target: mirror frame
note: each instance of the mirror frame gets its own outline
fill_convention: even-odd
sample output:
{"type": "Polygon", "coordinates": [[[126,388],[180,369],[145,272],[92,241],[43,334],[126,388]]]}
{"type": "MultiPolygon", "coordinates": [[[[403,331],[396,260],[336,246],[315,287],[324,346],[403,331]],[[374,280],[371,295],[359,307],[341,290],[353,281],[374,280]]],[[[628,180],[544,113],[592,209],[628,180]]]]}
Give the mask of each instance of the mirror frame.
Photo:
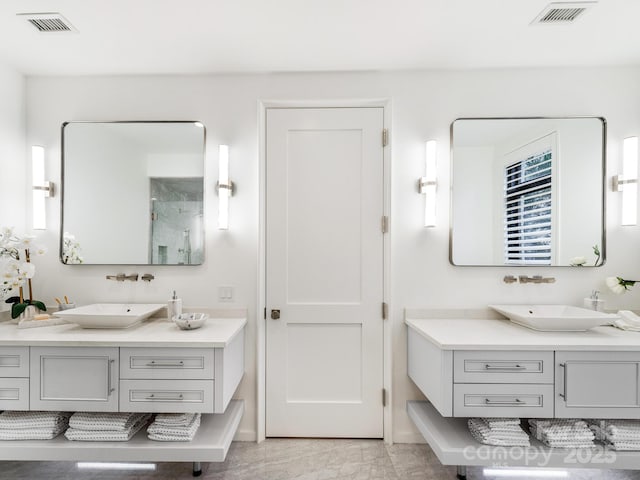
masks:
{"type": "Polygon", "coordinates": [[[602,224],[602,234],[600,244],[600,260],[598,264],[590,266],[590,268],[601,267],[606,264],[606,239],[607,235],[606,222],[606,216],[607,204],[606,199],[608,182],[606,174],[607,158],[607,122],[605,117],[596,115],[592,116],[583,115],[581,116],[533,116],[511,117],[459,117],[454,119],[450,125],[450,165],[449,174],[450,178],[449,185],[449,264],[455,267],[470,267],[509,268],[513,267],[520,268],[581,268],[570,265],[534,265],[512,264],[498,265],[494,264],[480,265],[463,265],[454,263],[453,256],[453,224],[454,160],[454,123],[460,120],[560,120],[583,119],[596,119],[601,121],[602,125],[602,149],[601,153],[602,193],[601,201],[602,205],[601,220],[602,224]]]}
{"type": "Polygon", "coordinates": [[[196,120],[108,120],[104,121],[98,120],[71,120],[62,123],[60,129],[60,137],[61,141],[60,154],[60,166],[61,170],[60,185],[60,217],[59,246],[58,251],[60,263],[64,266],[120,266],[173,267],[196,267],[204,265],[206,261],[206,229],[203,229],[203,243],[202,247],[203,255],[203,261],[199,264],[163,264],[141,263],[64,263],[63,258],[64,236],[64,201],[65,179],[65,140],[64,129],[69,124],[166,124],[170,123],[177,124],[199,124],[203,130],[203,218],[206,218],[206,161],[207,129],[203,122],[196,120]]]}

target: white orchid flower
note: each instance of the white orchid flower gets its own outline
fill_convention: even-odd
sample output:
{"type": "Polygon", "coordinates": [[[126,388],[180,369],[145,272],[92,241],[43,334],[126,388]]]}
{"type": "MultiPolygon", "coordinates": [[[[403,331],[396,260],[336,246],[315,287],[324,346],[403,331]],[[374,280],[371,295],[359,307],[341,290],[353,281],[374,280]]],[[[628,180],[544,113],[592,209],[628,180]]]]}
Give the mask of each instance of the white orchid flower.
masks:
{"type": "Polygon", "coordinates": [[[23,274],[25,278],[33,278],[35,274],[36,269],[34,264],[26,262],[22,262],[19,267],[21,274],[23,274]]]}
{"type": "Polygon", "coordinates": [[[19,239],[19,244],[18,242],[17,248],[21,250],[29,250],[33,248],[34,246],[34,241],[36,237],[32,235],[25,235],[25,236],[19,239]]]}
{"type": "Polygon", "coordinates": [[[616,294],[621,294],[625,292],[632,286],[636,283],[636,280],[626,280],[620,277],[607,277],[605,280],[606,285],[608,286],[610,290],[616,294]]]}
{"type": "Polygon", "coordinates": [[[584,266],[587,262],[586,258],[582,256],[578,256],[571,258],[569,261],[569,265],[572,266],[584,266]]]}

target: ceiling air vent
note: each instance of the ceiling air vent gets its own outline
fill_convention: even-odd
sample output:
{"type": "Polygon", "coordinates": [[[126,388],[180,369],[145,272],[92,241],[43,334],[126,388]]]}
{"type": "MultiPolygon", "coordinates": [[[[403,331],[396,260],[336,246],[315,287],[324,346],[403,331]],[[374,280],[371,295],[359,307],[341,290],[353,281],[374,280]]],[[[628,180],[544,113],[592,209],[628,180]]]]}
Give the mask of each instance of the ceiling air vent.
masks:
{"type": "Polygon", "coordinates": [[[47,33],[62,32],[75,32],[77,31],[69,21],[59,13],[22,13],[18,15],[23,17],[31,24],[41,32],[47,33]]]}
{"type": "Polygon", "coordinates": [[[584,13],[589,8],[593,6],[598,2],[594,1],[589,1],[587,2],[558,2],[550,3],[534,20],[531,24],[545,24],[547,25],[572,23],[584,13]]]}

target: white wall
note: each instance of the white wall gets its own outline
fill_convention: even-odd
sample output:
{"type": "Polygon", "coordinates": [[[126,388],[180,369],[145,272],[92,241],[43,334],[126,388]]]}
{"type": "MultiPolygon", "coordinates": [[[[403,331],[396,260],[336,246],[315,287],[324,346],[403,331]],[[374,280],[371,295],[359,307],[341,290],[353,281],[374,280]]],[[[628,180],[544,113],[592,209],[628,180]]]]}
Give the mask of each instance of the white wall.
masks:
{"type": "Polygon", "coordinates": [[[27,170],[26,157],[25,134],[26,123],[25,114],[26,109],[25,100],[25,80],[23,76],[9,67],[0,63],[0,226],[14,226],[18,232],[24,233],[27,223],[25,216],[27,209],[27,170]]]}
{"type": "MultiPolygon", "coordinates": [[[[30,169],[26,162],[25,130],[26,126],[25,80],[23,76],[11,68],[0,63],[0,227],[14,227],[17,233],[24,234],[28,225],[26,215],[28,203],[27,173],[30,169]]],[[[0,311],[5,311],[9,307],[4,302],[0,302],[0,311]]]]}
{"type": "MultiPolygon", "coordinates": [[[[181,119],[202,121],[207,127],[205,214],[207,259],[201,267],[132,268],[93,266],[61,266],[54,253],[44,257],[36,284],[46,301],[65,293],[81,304],[93,301],[163,301],[175,288],[189,306],[216,306],[217,285],[234,285],[236,304],[248,306],[250,314],[247,336],[246,374],[238,393],[248,404],[241,426],[241,438],[249,439],[255,431],[256,391],[255,347],[256,318],[259,197],[258,100],[392,98],[391,150],[392,154],[391,283],[391,309],[393,357],[393,429],[395,441],[420,440],[405,412],[405,401],[422,397],[406,376],[406,335],[403,320],[403,308],[477,308],[493,302],[562,302],[577,304],[595,288],[603,289],[603,278],[614,274],[636,279],[640,273],[639,228],[619,226],[619,197],[608,193],[608,263],[599,269],[554,268],[453,267],[448,263],[449,189],[439,188],[437,228],[423,229],[423,197],[416,192],[416,180],[424,174],[424,141],[438,139],[440,184],[446,186],[449,180],[449,125],[455,118],[480,116],[601,115],[609,120],[608,174],[617,174],[621,164],[620,156],[622,137],[640,134],[640,69],[601,69],[505,70],[467,72],[369,73],[170,77],[30,78],[27,83],[28,115],[28,142],[46,144],[50,170],[59,169],[59,128],[62,121],[87,120],[181,119]],[[214,224],[217,201],[213,187],[216,180],[217,144],[231,145],[231,176],[239,188],[231,200],[230,229],[221,233],[214,224]],[[544,285],[504,285],[502,276],[517,273],[554,275],[558,282],[544,285]],[[155,273],[157,279],[150,283],[107,282],[103,275],[124,270],[155,273]]],[[[609,308],[640,307],[639,290],[616,299],[605,293],[609,308]]],[[[52,251],[57,247],[58,202],[52,207],[52,226],[45,236],[52,251]]]]}

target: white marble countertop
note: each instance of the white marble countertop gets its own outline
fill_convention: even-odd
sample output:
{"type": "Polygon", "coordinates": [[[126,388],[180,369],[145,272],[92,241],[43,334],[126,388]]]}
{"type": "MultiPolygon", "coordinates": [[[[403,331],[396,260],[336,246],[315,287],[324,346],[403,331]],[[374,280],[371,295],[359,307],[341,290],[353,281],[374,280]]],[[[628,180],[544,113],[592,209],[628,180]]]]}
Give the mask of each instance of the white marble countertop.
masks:
{"type": "Polygon", "coordinates": [[[7,321],[0,323],[0,346],[96,346],[139,347],[186,347],[223,348],[243,329],[247,322],[246,309],[212,311],[209,318],[201,328],[192,330],[181,330],[172,322],[164,317],[153,317],[138,325],[125,329],[84,329],[74,324],[67,324],[33,328],[19,329],[17,325],[7,321]]]}
{"type": "Polygon", "coordinates": [[[617,351],[640,351],[640,332],[630,332],[607,326],[599,327],[583,332],[541,332],[517,325],[508,320],[467,318],[463,319],[412,318],[408,316],[404,321],[408,326],[443,350],[585,350],[594,351],[598,350],[617,351]]]}

